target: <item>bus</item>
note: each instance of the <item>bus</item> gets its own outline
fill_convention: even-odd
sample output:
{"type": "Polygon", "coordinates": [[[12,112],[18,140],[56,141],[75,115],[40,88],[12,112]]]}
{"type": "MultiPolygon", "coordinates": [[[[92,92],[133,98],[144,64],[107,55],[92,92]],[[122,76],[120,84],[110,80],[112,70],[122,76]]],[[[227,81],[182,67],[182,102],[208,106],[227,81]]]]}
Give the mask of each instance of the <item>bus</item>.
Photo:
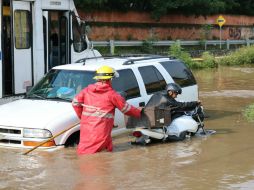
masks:
{"type": "Polygon", "coordinates": [[[16,95],[24,94],[28,87],[32,86],[37,82],[54,66],[73,63],[82,58],[100,56],[99,52],[93,49],[87,37],[85,22],[79,17],[76,9],[73,0],[0,0],[0,10],[1,20],[0,29],[1,33],[0,44],[0,98],[16,95]]]}

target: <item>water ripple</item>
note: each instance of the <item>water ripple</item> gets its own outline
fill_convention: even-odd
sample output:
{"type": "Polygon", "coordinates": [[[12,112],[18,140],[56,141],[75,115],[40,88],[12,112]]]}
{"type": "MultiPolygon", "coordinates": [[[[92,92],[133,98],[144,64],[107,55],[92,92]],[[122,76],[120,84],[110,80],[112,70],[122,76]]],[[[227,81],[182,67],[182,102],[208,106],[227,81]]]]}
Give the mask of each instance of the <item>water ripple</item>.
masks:
{"type": "Polygon", "coordinates": [[[232,97],[249,98],[254,97],[254,90],[221,90],[219,91],[212,91],[208,92],[200,91],[200,96],[204,96],[208,97],[211,96],[215,97],[213,96],[222,97],[232,97]]]}

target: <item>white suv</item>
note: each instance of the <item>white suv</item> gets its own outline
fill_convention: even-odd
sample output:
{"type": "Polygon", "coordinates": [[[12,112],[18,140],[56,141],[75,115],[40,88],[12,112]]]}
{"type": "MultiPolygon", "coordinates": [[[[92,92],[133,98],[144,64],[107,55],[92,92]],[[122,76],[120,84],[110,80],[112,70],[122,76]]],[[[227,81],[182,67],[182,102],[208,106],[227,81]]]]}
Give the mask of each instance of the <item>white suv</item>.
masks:
{"type": "MultiPolygon", "coordinates": [[[[55,67],[44,76],[27,94],[23,99],[17,100],[0,106],[0,146],[11,147],[28,147],[35,146],[46,139],[51,137],[75,124],[79,121],[72,107],[71,102],[74,96],[82,89],[88,85],[95,82],[93,77],[97,68],[103,65],[107,65],[116,69],[120,75],[118,78],[114,78],[112,84],[114,89],[119,92],[125,92],[127,101],[134,106],[141,107],[145,105],[153,93],[164,90],[167,83],[176,82],[182,87],[183,92],[178,98],[179,101],[193,101],[198,99],[198,88],[195,78],[189,69],[180,61],[173,58],[158,56],[144,56],[142,57],[122,57],[102,58],[102,57],[82,59],[77,63],[59,66],[55,67]]],[[[76,126],[43,146],[46,148],[54,148],[65,145],[66,146],[77,143],[79,139],[79,123],[76,126]]],[[[126,131],[123,113],[116,109],[115,122],[115,127],[112,136],[117,135],[126,131]]]]}

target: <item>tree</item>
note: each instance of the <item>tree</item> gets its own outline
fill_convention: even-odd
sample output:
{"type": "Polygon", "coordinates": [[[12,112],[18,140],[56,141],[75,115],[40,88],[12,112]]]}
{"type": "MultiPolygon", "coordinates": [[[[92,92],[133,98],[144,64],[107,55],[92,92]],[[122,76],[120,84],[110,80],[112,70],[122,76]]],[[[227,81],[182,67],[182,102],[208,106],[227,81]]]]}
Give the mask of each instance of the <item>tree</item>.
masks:
{"type": "Polygon", "coordinates": [[[189,15],[200,15],[207,16],[205,15],[228,13],[233,14],[237,14],[254,15],[254,0],[202,0],[143,0],[74,0],[77,7],[86,11],[103,10],[110,11],[108,10],[128,11],[132,10],[149,12],[153,18],[159,20],[162,15],[168,14],[177,13],[189,15]]]}

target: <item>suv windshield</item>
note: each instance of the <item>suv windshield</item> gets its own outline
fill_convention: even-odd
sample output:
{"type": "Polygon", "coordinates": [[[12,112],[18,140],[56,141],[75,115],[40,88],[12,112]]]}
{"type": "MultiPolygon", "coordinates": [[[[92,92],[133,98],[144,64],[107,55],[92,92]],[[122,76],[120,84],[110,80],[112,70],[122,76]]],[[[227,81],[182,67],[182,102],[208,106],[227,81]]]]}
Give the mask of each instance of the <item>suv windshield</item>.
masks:
{"type": "Polygon", "coordinates": [[[94,72],[90,71],[86,71],[66,70],[52,70],[44,76],[39,83],[36,84],[27,94],[26,98],[52,99],[71,101],[77,93],[79,93],[82,89],[90,84],[95,82],[96,81],[92,78],[94,77],[94,72]]]}

